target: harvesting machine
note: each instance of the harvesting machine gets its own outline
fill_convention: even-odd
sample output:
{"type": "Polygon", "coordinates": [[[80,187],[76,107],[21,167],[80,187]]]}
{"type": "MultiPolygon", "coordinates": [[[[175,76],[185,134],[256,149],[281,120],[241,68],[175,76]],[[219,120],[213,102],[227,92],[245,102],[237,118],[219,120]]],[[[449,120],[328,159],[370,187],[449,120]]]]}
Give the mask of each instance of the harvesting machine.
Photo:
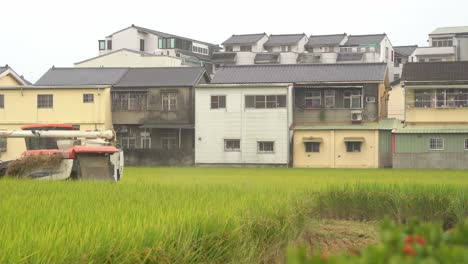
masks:
{"type": "Polygon", "coordinates": [[[115,146],[115,134],[113,130],[101,131],[80,131],[78,126],[67,124],[33,124],[21,127],[21,130],[0,130],[0,137],[13,138],[25,138],[26,149],[19,159],[11,161],[0,161],[0,176],[5,173],[14,176],[45,180],[86,179],[96,179],[117,181],[121,179],[123,171],[123,152],[115,146]]]}

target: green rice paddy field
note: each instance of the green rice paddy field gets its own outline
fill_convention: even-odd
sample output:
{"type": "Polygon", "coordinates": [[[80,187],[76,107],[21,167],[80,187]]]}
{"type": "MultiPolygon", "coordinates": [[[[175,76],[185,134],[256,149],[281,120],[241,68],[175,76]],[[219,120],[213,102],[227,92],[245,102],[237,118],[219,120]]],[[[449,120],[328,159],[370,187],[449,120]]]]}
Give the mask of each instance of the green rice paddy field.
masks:
{"type": "Polygon", "coordinates": [[[263,263],[278,259],[289,243],[297,238],[308,222],[319,219],[332,219],[360,221],[378,221],[387,216],[402,223],[413,217],[425,221],[440,221],[447,225],[462,221],[468,216],[468,171],[412,170],[341,170],[319,169],[253,168],[127,168],[123,180],[116,184],[105,182],[44,182],[24,180],[0,179],[0,263],[102,263],[106,262],[135,263],[263,263]]]}

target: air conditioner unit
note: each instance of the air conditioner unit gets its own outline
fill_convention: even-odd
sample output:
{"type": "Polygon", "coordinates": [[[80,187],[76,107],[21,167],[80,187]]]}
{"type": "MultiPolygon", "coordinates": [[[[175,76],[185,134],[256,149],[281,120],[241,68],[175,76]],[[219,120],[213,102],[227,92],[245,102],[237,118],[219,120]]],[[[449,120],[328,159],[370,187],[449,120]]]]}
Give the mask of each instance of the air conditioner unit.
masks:
{"type": "Polygon", "coordinates": [[[362,121],[362,111],[360,110],[355,110],[351,111],[351,121],[354,122],[358,122],[362,121]]]}
{"type": "Polygon", "coordinates": [[[369,103],[375,103],[375,97],[373,96],[367,96],[366,98],[366,102],[369,103]]]}

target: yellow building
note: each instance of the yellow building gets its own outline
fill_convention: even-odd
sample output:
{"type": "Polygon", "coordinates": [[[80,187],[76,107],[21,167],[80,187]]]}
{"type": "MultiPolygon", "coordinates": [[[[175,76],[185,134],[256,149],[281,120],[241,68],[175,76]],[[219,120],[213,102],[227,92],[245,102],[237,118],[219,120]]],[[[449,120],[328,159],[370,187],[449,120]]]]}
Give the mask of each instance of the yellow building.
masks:
{"type": "Polygon", "coordinates": [[[23,78],[23,76],[18,75],[12,68],[7,65],[0,67],[0,86],[12,86],[27,85],[32,84],[27,81],[27,80],[23,78]]]}
{"type": "MultiPolygon", "coordinates": [[[[19,129],[26,124],[37,123],[67,123],[78,124],[82,130],[107,129],[112,129],[112,124],[110,94],[110,85],[74,86],[0,86],[0,129],[19,129]]],[[[0,160],[9,160],[18,158],[25,149],[25,144],[23,139],[9,138],[3,141],[0,150],[0,160]]]]}

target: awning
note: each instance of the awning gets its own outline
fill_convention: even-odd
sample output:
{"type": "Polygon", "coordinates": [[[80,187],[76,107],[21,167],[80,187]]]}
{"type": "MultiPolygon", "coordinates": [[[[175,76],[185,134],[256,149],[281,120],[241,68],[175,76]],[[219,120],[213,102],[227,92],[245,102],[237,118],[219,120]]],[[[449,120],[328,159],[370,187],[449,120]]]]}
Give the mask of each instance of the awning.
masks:
{"type": "Polygon", "coordinates": [[[323,142],[323,139],[319,137],[303,137],[303,142],[305,143],[310,142],[314,142],[319,143],[323,142]]]}
{"type": "Polygon", "coordinates": [[[142,128],[151,128],[168,129],[194,129],[194,125],[192,124],[145,124],[139,127],[142,128]]]}
{"type": "Polygon", "coordinates": [[[346,142],[364,142],[365,140],[365,138],[363,137],[345,137],[344,140],[346,142]]]}

